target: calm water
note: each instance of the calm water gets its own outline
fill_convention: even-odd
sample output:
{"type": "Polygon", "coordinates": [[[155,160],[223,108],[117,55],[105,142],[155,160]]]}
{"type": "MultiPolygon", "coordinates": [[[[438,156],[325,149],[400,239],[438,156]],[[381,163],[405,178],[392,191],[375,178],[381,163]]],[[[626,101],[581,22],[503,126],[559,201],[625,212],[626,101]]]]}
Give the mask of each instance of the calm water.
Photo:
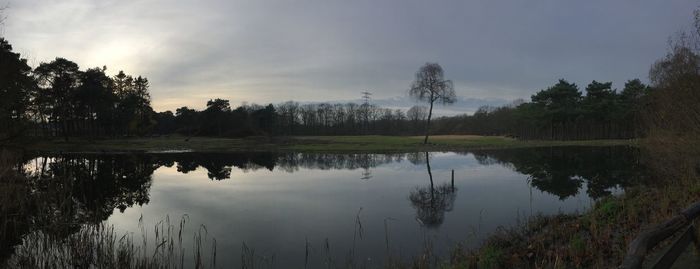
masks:
{"type": "Polygon", "coordinates": [[[32,158],[24,164],[27,170],[40,171],[44,174],[68,173],[81,182],[73,187],[83,208],[77,219],[100,219],[113,225],[118,234],[131,233],[139,239],[142,226],[150,233],[156,223],[169,217],[174,224],[186,214],[188,221],[184,246],[190,246],[194,232],[203,224],[209,237],[204,245],[208,248],[216,238],[217,267],[240,267],[242,256],[252,256],[260,262],[270,262],[279,267],[303,267],[306,259],[310,267],[319,267],[330,259],[343,265],[349,259],[362,264],[379,265],[388,257],[408,259],[428,247],[437,255],[444,255],[458,243],[473,247],[500,226],[512,226],[534,214],[547,214],[579,212],[589,207],[595,199],[623,191],[625,186],[637,183],[642,172],[635,149],[624,147],[561,147],[551,148],[476,151],[459,153],[368,154],[182,153],[95,155],[55,155],[32,158]],[[454,169],[454,186],[450,180],[454,169]],[[242,252],[244,244],[250,251],[242,252]]]}

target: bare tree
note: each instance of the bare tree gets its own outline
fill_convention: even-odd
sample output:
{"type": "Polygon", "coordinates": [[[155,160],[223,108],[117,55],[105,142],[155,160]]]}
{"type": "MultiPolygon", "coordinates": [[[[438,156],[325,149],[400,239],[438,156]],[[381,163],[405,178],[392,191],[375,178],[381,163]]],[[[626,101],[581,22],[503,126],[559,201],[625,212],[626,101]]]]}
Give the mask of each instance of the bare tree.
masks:
{"type": "Polygon", "coordinates": [[[427,63],[421,67],[417,73],[409,91],[409,95],[419,101],[427,102],[430,103],[427,121],[425,127],[425,135],[424,144],[427,144],[429,133],[430,123],[433,107],[435,102],[445,105],[454,103],[456,97],[452,81],[444,79],[444,73],[442,67],[437,63],[427,63]]]}
{"type": "Polygon", "coordinates": [[[426,120],[428,112],[428,108],[424,106],[421,106],[417,105],[412,107],[406,112],[407,119],[411,122],[411,126],[412,130],[411,133],[413,133],[420,128],[421,123],[426,120]]]}
{"type": "Polygon", "coordinates": [[[426,119],[427,117],[427,107],[421,106],[416,105],[416,106],[411,107],[406,113],[409,120],[414,121],[422,121],[426,119]]]}

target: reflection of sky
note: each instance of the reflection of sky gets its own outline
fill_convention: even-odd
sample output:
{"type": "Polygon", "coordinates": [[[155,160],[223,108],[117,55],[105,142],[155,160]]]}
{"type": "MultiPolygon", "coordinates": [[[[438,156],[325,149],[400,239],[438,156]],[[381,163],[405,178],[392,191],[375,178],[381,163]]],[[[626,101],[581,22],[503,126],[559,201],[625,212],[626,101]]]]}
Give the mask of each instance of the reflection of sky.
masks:
{"type": "Polygon", "coordinates": [[[325,257],[324,240],[328,239],[335,260],[343,261],[351,248],[357,211],[362,208],[360,216],[364,230],[363,239],[357,242],[357,256],[361,260],[371,259],[374,264],[386,257],[384,219],[393,218],[389,223],[390,248],[393,255],[407,257],[418,253],[426,238],[431,240],[435,251],[443,253],[457,242],[465,241],[467,246],[474,246],[483,235],[494,232],[497,227],[511,225],[530,214],[530,210],[547,214],[580,210],[589,205],[590,201],[584,188],[575,196],[562,201],[557,196],[529,188],[527,177],[500,165],[481,166],[472,155],[461,155],[450,153],[438,153],[431,156],[432,173],[436,184],[450,183],[450,170],[455,169],[455,184],[458,189],[453,211],[446,213],[444,222],[438,229],[423,231],[415,219],[416,213],[408,198],[409,193],[416,188],[430,185],[425,164],[414,165],[405,160],[372,168],[372,180],[361,180],[363,170],[317,170],[302,168],[292,174],[277,169],[270,171],[263,169],[246,172],[233,168],[230,179],[219,181],[208,180],[205,169],[200,168],[186,174],[178,173],[175,167],[161,167],[154,174],[150,194],[150,202],[142,207],[129,208],[123,213],[115,211],[109,222],[115,225],[118,232],[138,231],[138,219],[142,214],[147,227],[169,215],[173,220],[186,213],[190,217],[189,232],[202,223],[217,241],[218,264],[240,265],[240,249],[243,242],[260,254],[275,254],[276,265],[303,266],[306,238],[315,250],[309,258],[319,267],[325,257]]]}

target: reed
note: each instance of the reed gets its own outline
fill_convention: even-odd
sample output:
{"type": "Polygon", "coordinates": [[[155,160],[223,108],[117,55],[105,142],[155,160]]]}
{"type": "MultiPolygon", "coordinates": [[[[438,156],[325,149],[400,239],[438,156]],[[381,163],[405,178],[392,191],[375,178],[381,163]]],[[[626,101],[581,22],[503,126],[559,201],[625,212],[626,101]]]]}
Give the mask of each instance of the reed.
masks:
{"type": "Polygon", "coordinates": [[[16,247],[14,253],[4,265],[8,268],[134,268],[142,269],[191,268],[216,268],[216,241],[212,239],[211,249],[206,249],[209,238],[205,227],[201,226],[193,235],[194,239],[191,246],[192,252],[187,252],[182,239],[183,230],[186,228],[187,216],[183,216],[178,223],[171,223],[169,217],[159,222],[153,226],[153,238],[149,241],[147,234],[142,234],[140,240],[136,240],[133,234],[127,233],[120,235],[115,232],[114,227],[105,223],[82,225],[78,231],[65,237],[60,237],[40,230],[34,231],[24,236],[21,244],[16,247]],[[211,253],[210,258],[205,257],[203,253],[211,253]]]}

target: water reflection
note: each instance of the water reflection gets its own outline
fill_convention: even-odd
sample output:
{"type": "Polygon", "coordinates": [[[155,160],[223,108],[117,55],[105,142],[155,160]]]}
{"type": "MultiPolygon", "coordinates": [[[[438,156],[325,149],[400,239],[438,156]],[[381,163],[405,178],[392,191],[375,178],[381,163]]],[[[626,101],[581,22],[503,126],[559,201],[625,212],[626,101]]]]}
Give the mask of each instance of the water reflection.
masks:
{"type": "Polygon", "coordinates": [[[75,232],[84,224],[96,224],[108,219],[116,208],[122,212],[128,207],[149,203],[149,192],[152,174],[159,165],[150,156],[140,155],[106,155],[90,158],[82,156],[61,155],[50,157],[39,157],[7,170],[8,163],[2,164],[2,186],[0,194],[4,198],[0,211],[3,220],[0,235],[0,256],[5,257],[12,251],[12,247],[20,242],[23,235],[32,231],[41,231],[52,236],[63,238],[75,232]]]}
{"type": "MultiPolygon", "coordinates": [[[[412,205],[416,210],[416,218],[422,226],[429,228],[437,228],[444,222],[445,214],[453,209],[456,196],[456,189],[453,183],[447,183],[441,184],[436,187],[434,183],[430,162],[430,153],[424,152],[424,159],[430,183],[428,186],[419,186],[408,195],[412,205]]],[[[418,162],[414,157],[414,164],[418,162]]]]}
{"type": "Polygon", "coordinates": [[[322,170],[339,169],[364,169],[363,177],[372,178],[370,169],[379,165],[402,161],[405,154],[314,154],[292,153],[189,153],[165,154],[154,155],[158,162],[165,165],[176,162],[178,172],[187,173],[195,170],[200,167],[207,169],[209,178],[213,180],[222,180],[231,178],[231,168],[235,167],[243,171],[255,171],[261,169],[266,169],[270,171],[274,169],[280,169],[287,172],[295,172],[301,168],[322,170]]]}
{"type": "MultiPolygon", "coordinates": [[[[40,230],[60,238],[76,231],[81,225],[99,223],[108,219],[116,212],[122,212],[136,205],[142,206],[150,203],[154,174],[160,168],[168,167],[182,174],[191,175],[190,180],[202,169],[212,184],[226,182],[237,185],[246,173],[276,171],[275,179],[297,172],[306,177],[318,175],[320,171],[334,170],[333,177],[325,172],[312,185],[264,196],[259,189],[246,199],[257,196],[264,201],[250,202],[267,206],[275,200],[283,201],[272,206],[280,208],[269,223],[281,223],[305,220],[294,215],[305,214],[309,223],[313,217],[310,212],[324,206],[339,208],[321,212],[338,215],[358,210],[349,202],[365,196],[373,203],[365,206],[368,214],[375,214],[379,220],[396,216],[402,214],[402,205],[410,210],[407,216],[433,231],[446,228],[455,233],[453,226],[463,226],[466,210],[478,211],[494,205],[471,200],[474,196],[492,192],[496,195],[512,195],[484,184],[470,185],[463,173],[456,187],[442,174],[472,161],[480,167],[498,167],[500,176],[505,166],[524,178],[521,182],[563,201],[583,193],[595,199],[638,182],[644,173],[636,150],[625,147],[596,148],[580,147],[557,148],[483,150],[453,154],[432,164],[434,157],[424,152],[404,154],[314,154],[292,153],[203,153],[191,152],[160,154],[59,154],[27,156],[1,168],[3,181],[0,190],[3,197],[0,214],[3,218],[0,234],[0,260],[7,258],[25,233],[40,230]],[[345,197],[348,188],[318,187],[319,184],[345,186],[349,185],[344,176],[362,184],[345,197]],[[320,188],[310,195],[305,189],[320,188]],[[343,174],[343,170],[357,170],[348,175],[343,174]],[[289,217],[284,213],[300,210],[289,217]],[[303,204],[302,209],[296,208],[294,203],[303,204]],[[461,213],[449,215],[453,210],[461,213]],[[393,197],[393,191],[401,193],[393,197]],[[457,191],[462,193],[458,200],[457,191]]],[[[398,235],[410,235],[413,231],[407,226],[392,232],[398,235]]],[[[222,219],[206,219],[201,222],[224,221],[224,215],[217,213],[222,219]]],[[[238,205],[239,210],[258,210],[245,205],[238,205]]],[[[170,197],[187,195],[183,192],[165,194],[170,197]]],[[[494,225],[508,224],[500,220],[494,220],[494,225]]],[[[491,181],[498,181],[498,177],[487,175],[491,181]]],[[[305,184],[299,180],[287,184],[305,184]]],[[[273,190],[276,186],[260,185],[273,190]]],[[[221,212],[213,208],[200,209],[221,212]]],[[[194,197],[205,200],[209,197],[194,197]]]]}
{"type": "Polygon", "coordinates": [[[562,200],[577,195],[585,184],[587,194],[594,199],[610,195],[612,190],[625,187],[632,183],[640,183],[644,177],[646,169],[640,161],[638,149],[627,147],[554,147],[550,148],[538,148],[480,151],[471,152],[482,165],[491,165],[496,164],[508,166],[517,172],[531,176],[531,185],[540,190],[556,195],[562,200]]]}

